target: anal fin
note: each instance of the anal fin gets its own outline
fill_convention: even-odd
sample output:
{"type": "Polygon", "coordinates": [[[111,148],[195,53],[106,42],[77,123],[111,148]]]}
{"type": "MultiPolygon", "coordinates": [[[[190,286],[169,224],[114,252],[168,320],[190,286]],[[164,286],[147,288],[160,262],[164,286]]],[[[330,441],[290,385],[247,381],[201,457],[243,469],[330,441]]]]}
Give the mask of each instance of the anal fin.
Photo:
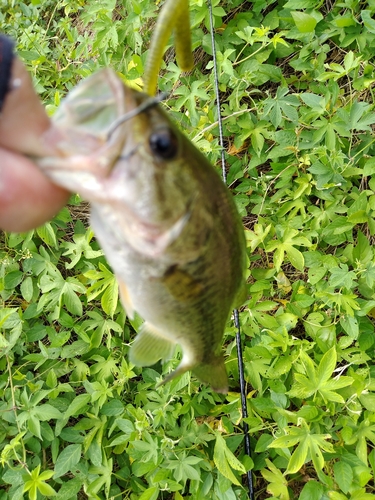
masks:
{"type": "Polygon", "coordinates": [[[146,322],[142,326],[135,340],[131,346],[129,354],[129,358],[132,363],[137,366],[151,366],[161,359],[168,359],[172,357],[174,353],[176,344],[166,338],[152,325],[146,322]]]}
{"type": "Polygon", "coordinates": [[[184,373],[189,370],[192,370],[193,374],[202,382],[208,385],[216,392],[226,394],[228,391],[228,379],[223,357],[220,354],[219,356],[215,356],[208,362],[196,365],[182,361],[179,366],[160,383],[159,382],[158,387],[164,385],[172,380],[176,377],[184,373]]]}

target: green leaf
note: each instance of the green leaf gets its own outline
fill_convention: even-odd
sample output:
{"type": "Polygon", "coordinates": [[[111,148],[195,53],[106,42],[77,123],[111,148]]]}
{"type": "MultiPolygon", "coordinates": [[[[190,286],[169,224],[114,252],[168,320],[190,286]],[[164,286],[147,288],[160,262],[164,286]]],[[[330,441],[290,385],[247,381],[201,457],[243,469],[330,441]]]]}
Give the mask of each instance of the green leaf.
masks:
{"type": "Polygon", "coordinates": [[[42,438],[40,428],[40,421],[38,417],[32,414],[31,414],[28,419],[27,424],[29,431],[35,436],[42,440],[42,438]]]}
{"type": "Polygon", "coordinates": [[[359,334],[359,327],[357,318],[347,314],[348,315],[343,315],[340,319],[340,324],[343,328],[346,333],[353,339],[357,339],[359,334]]]}
{"type": "Polygon", "coordinates": [[[152,486],[146,490],[139,496],[139,500],[157,500],[160,491],[158,487],[156,486],[152,486]]]}
{"type": "Polygon", "coordinates": [[[56,491],[49,485],[41,482],[38,486],[38,490],[39,490],[41,494],[47,497],[55,496],[56,495],[56,491]]]}
{"type": "Polygon", "coordinates": [[[63,483],[61,487],[58,491],[55,500],[70,500],[74,498],[81,489],[82,487],[82,483],[79,477],[77,477],[73,479],[63,483]]]}
{"type": "Polygon", "coordinates": [[[320,384],[327,381],[331,376],[336,366],[337,356],[335,347],[333,347],[325,353],[322,358],[319,365],[317,372],[318,383],[320,384]]]}
{"type": "Polygon", "coordinates": [[[101,304],[104,311],[107,315],[108,314],[112,319],[115,312],[118,302],[118,284],[116,278],[109,282],[104,292],[101,300],[101,304]]]}
{"type": "Polygon", "coordinates": [[[56,408],[49,404],[43,404],[36,407],[35,407],[34,411],[38,418],[42,421],[47,421],[53,419],[58,419],[62,418],[62,415],[60,411],[56,408]]]}
{"type": "Polygon", "coordinates": [[[23,273],[20,271],[13,271],[5,275],[4,280],[4,288],[12,290],[17,287],[20,282],[21,284],[21,282],[23,278],[23,273]]]}
{"type": "Polygon", "coordinates": [[[369,32],[373,34],[375,34],[375,19],[374,21],[371,17],[371,11],[369,10],[362,10],[361,13],[361,15],[364,25],[369,32]]]}
{"type": "Polygon", "coordinates": [[[304,269],[304,259],[303,255],[300,251],[293,247],[289,245],[285,248],[285,250],[287,255],[289,259],[291,264],[297,269],[301,271],[305,270],[304,269]]]}
{"type": "Polygon", "coordinates": [[[296,11],[291,11],[291,14],[298,30],[302,33],[306,33],[313,32],[315,29],[317,22],[317,20],[312,16],[304,12],[296,11]]]}
{"type": "Polygon", "coordinates": [[[308,273],[309,282],[313,285],[317,283],[324,277],[327,272],[327,271],[324,267],[320,266],[318,267],[313,267],[309,268],[308,273]]]}
{"type": "Polygon", "coordinates": [[[297,472],[301,469],[304,464],[306,460],[309,448],[309,444],[308,440],[302,440],[293,453],[288,463],[287,473],[292,474],[297,472]]]}
{"type": "Polygon", "coordinates": [[[229,449],[223,437],[218,433],[216,433],[216,440],[214,450],[214,462],[220,473],[225,477],[235,484],[240,486],[240,483],[231,469],[235,469],[243,474],[247,473],[243,465],[234,455],[229,449]]]}
{"type": "Polygon", "coordinates": [[[75,416],[80,414],[80,413],[87,405],[91,400],[91,395],[89,394],[81,394],[76,397],[73,400],[65,412],[64,417],[64,419],[68,419],[71,416],[75,416]]]}
{"type": "Polygon", "coordinates": [[[32,278],[28,275],[22,282],[20,287],[21,293],[26,302],[30,302],[32,299],[34,291],[33,286],[33,282],[32,278]]]}
{"type": "Polygon", "coordinates": [[[353,482],[353,468],[347,463],[341,460],[341,461],[334,463],[334,474],[335,480],[340,489],[346,494],[348,493],[351,486],[353,482]]]}
{"type": "Polygon", "coordinates": [[[54,248],[58,248],[55,232],[51,224],[52,223],[47,222],[36,230],[38,235],[46,245],[50,246],[54,248]]]}
{"type": "Polygon", "coordinates": [[[323,496],[323,485],[314,480],[309,480],[305,485],[302,490],[299,497],[299,500],[321,500],[323,496]]]}
{"type": "Polygon", "coordinates": [[[114,399],[104,404],[100,411],[100,414],[110,416],[115,416],[120,415],[122,414],[124,410],[124,406],[120,400],[118,399],[114,399]]]}
{"type": "Polygon", "coordinates": [[[373,393],[369,393],[363,392],[359,397],[359,399],[361,403],[368,411],[375,412],[375,394],[373,393]]]}
{"type": "Polygon", "coordinates": [[[81,457],[82,446],[79,444],[71,444],[61,451],[56,461],[55,468],[54,479],[58,478],[62,476],[66,473],[72,470],[78,463],[81,457]]]}
{"type": "Polygon", "coordinates": [[[279,469],[268,459],[265,459],[266,463],[269,469],[262,469],[261,473],[265,480],[268,482],[267,491],[276,497],[282,500],[289,500],[288,483],[285,477],[279,469]]]}

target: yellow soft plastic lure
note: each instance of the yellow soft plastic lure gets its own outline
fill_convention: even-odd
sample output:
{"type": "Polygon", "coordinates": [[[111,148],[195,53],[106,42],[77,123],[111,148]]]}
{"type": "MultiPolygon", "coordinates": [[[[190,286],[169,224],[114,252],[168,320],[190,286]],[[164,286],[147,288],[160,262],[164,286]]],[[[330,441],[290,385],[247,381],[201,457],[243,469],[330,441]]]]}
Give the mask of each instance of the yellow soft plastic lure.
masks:
{"type": "Polygon", "coordinates": [[[169,38],[173,30],[175,35],[175,46],[177,62],[182,71],[188,71],[192,68],[194,63],[192,53],[189,14],[189,0],[167,0],[162,8],[155,27],[151,41],[149,54],[147,59],[144,77],[144,92],[155,96],[158,76],[163,55],[169,38]]]}

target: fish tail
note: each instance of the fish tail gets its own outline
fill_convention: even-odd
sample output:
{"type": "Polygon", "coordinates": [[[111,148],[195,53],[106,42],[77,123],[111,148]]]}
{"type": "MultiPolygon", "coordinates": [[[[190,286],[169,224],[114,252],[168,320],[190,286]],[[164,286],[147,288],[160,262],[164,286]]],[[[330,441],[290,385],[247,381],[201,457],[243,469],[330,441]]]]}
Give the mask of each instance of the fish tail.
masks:
{"type": "Polygon", "coordinates": [[[216,392],[226,394],[228,391],[228,379],[223,357],[221,355],[217,355],[212,358],[209,362],[202,363],[192,369],[193,372],[200,381],[211,386],[212,389],[216,392]]]}

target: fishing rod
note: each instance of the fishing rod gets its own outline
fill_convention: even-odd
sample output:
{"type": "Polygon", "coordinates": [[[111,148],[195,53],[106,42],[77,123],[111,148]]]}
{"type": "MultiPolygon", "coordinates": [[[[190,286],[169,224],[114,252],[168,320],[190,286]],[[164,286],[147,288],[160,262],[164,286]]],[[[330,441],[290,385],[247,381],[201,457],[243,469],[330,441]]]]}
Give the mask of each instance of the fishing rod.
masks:
{"type": "MultiPolygon", "coordinates": [[[[190,49],[191,45],[189,15],[189,0],[167,0],[162,11],[152,38],[150,53],[146,66],[144,78],[145,82],[145,92],[152,96],[155,94],[158,74],[164,48],[173,29],[177,30],[176,45],[176,55],[180,69],[187,71],[193,66],[193,60],[190,49]]],[[[211,41],[212,45],[215,91],[218,114],[219,140],[221,151],[222,179],[227,184],[226,164],[221,111],[214,30],[212,6],[211,0],[207,0],[209,12],[211,41]]],[[[238,310],[236,308],[233,312],[236,335],[242,414],[243,419],[247,418],[246,385],[244,375],[241,334],[238,310]]],[[[244,434],[244,445],[245,453],[251,457],[251,450],[248,426],[245,420],[242,426],[244,434]]],[[[254,491],[251,471],[247,471],[248,493],[250,500],[254,500],[254,491]]],[[[151,97],[143,105],[145,109],[154,106],[163,97],[151,97]]],[[[114,128],[124,121],[143,110],[138,108],[115,123],[114,128]]]]}
{"type": "MultiPolygon", "coordinates": [[[[242,427],[244,434],[244,448],[247,455],[251,457],[251,449],[249,431],[247,422],[244,419],[248,418],[246,395],[246,385],[244,375],[244,368],[242,352],[242,346],[239,313],[237,309],[234,309],[233,313],[236,332],[236,339],[240,388],[243,423],[242,427]]],[[[215,89],[216,101],[218,117],[219,135],[219,142],[221,150],[221,157],[222,175],[224,183],[227,184],[226,164],[225,151],[223,137],[223,129],[221,111],[221,106],[219,90],[219,84],[217,68],[216,50],[213,19],[212,4],[211,0],[207,0],[209,11],[211,40],[213,55],[213,62],[215,89]]],[[[248,495],[250,500],[254,500],[254,493],[253,480],[251,470],[247,470],[248,495]]]]}

